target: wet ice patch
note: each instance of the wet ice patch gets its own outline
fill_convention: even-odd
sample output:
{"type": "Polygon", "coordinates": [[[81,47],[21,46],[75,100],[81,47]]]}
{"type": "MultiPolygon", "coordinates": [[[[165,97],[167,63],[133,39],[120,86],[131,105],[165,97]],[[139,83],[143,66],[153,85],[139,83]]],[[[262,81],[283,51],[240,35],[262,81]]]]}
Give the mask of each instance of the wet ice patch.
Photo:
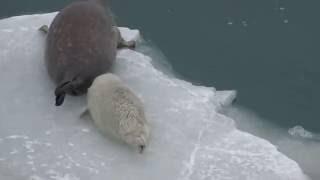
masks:
{"type": "Polygon", "coordinates": [[[308,131],[301,126],[295,126],[289,129],[284,129],[279,127],[272,124],[267,120],[264,119],[253,112],[243,107],[235,106],[224,109],[224,114],[234,119],[238,128],[249,132],[253,134],[266,139],[273,143],[282,152],[299,163],[300,166],[308,176],[315,180],[320,179],[320,174],[318,168],[320,165],[320,155],[319,157],[320,149],[320,136],[317,134],[308,131]]]}

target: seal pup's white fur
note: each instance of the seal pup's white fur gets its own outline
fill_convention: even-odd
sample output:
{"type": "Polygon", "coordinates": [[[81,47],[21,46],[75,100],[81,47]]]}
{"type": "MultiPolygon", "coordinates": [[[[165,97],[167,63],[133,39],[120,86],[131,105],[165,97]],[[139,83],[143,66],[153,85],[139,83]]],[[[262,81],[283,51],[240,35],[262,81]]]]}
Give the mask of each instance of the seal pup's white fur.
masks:
{"type": "Polygon", "coordinates": [[[143,105],[140,99],[116,76],[110,73],[109,73],[98,76],[94,81],[91,86],[88,90],[88,108],[95,125],[104,133],[111,135],[124,141],[128,144],[133,145],[139,147],[141,154],[145,147],[149,138],[149,126],[147,122],[145,117],[143,105]]]}

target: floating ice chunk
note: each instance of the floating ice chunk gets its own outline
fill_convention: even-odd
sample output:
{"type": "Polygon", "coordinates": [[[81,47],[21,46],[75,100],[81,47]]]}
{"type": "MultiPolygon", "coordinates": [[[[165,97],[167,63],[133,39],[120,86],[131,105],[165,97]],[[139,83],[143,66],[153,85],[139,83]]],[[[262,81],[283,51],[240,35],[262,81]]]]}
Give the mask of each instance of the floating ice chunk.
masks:
{"type": "Polygon", "coordinates": [[[291,135],[297,137],[306,138],[310,139],[313,138],[313,133],[310,132],[306,130],[301,126],[297,125],[298,126],[294,126],[294,127],[289,129],[288,132],[291,135]]]}
{"type": "MultiPolygon", "coordinates": [[[[56,13],[22,16],[0,20],[0,29],[12,29],[10,36],[5,32],[0,32],[0,81],[6,84],[0,88],[0,97],[2,102],[0,106],[0,136],[2,140],[0,144],[0,178],[8,180],[21,179],[46,179],[67,180],[88,179],[97,180],[104,179],[179,180],[203,180],[207,179],[224,180],[228,179],[291,180],[302,180],[306,179],[298,164],[281,153],[271,144],[267,141],[244,132],[238,130],[235,126],[233,120],[216,111],[231,103],[236,95],[234,91],[218,91],[212,87],[196,86],[188,82],[174,78],[153,67],[150,57],[136,51],[125,49],[119,51],[113,73],[117,74],[141,99],[145,106],[146,115],[151,125],[151,137],[150,144],[142,156],[127,146],[102,135],[98,131],[91,122],[79,118],[86,105],[85,96],[79,97],[68,97],[64,105],[59,108],[54,106],[54,85],[48,76],[44,63],[44,55],[45,35],[36,29],[44,24],[49,25],[56,13]],[[20,152],[12,156],[7,156],[14,149],[20,152]]],[[[121,32],[127,41],[139,39],[139,32],[121,28],[121,32]]]]}
{"type": "Polygon", "coordinates": [[[245,27],[249,26],[248,25],[247,21],[243,20],[242,22],[241,20],[242,25],[245,27]]]}

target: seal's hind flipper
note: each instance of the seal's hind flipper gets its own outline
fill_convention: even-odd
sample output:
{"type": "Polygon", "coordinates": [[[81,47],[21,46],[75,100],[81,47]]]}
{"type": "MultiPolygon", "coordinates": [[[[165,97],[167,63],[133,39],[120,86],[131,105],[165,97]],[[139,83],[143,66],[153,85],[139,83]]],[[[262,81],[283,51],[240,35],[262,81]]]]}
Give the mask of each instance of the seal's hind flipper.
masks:
{"type": "Polygon", "coordinates": [[[55,101],[56,99],[55,105],[58,106],[62,105],[64,101],[65,96],[67,92],[70,88],[71,81],[66,81],[68,82],[65,82],[59,85],[55,90],[55,94],[56,98],[55,101]]]}
{"type": "Polygon", "coordinates": [[[66,94],[64,93],[62,94],[61,94],[57,96],[56,97],[55,105],[57,106],[61,106],[63,104],[64,100],[66,94]]]}
{"type": "Polygon", "coordinates": [[[123,48],[127,48],[134,49],[136,46],[136,42],[134,41],[126,41],[123,39],[119,30],[118,27],[114,26],[113,25],[113,30],[117,37],[117,48],[119,49],[123,48]]]}
{"type": "Polygon", "coordinates": [[[41,26],[38,30],[43,32],[43,33],[47,34],[49,30],[49,27],[46,25],[41,26]]]}

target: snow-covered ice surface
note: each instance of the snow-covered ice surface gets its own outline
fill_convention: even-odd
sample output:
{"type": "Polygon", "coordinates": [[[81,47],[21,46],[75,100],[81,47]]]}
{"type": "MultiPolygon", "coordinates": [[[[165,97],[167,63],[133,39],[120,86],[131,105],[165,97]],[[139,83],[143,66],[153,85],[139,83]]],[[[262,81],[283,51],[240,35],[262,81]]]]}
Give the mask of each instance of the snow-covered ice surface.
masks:
{"type": "MultiPolygon", "coordinates": [[[[151,58],[138,52],[130,50],[123,50],[119,51],[114,70],[142,100],[145,105],[146,115],[151,125],[151,140],[150,144],[142,155],[132,148],[101,135],[88,118],[79,118],[86,105],[86,97],[67,97],[62,107],[55,107],[53,93],[55,86],[49,79],[44,64],[44,53],[45,35],[36,30],[42,25],[50,23],[55,13],[50,14],[22,16],[0,20],[0,79],[1,83],[0,94],[0,179],[13,180],[25,179],[36,180],[96,180],[107,179],[126,180],[130,179],[149,180],[214,180],[302,180],[306,178],[297,163],[277,151],[276,147],[267,141],[236,129],[234,121],[216,111],[229,104],[235,96],[235,91],[217,91],[213,88],[199,86],[195,86],[190,83],[170,77],[153,67],[151,58]]],[[[126,39],[139,39],[139,32],[126,29],[120,29],[126,39]]]]}

